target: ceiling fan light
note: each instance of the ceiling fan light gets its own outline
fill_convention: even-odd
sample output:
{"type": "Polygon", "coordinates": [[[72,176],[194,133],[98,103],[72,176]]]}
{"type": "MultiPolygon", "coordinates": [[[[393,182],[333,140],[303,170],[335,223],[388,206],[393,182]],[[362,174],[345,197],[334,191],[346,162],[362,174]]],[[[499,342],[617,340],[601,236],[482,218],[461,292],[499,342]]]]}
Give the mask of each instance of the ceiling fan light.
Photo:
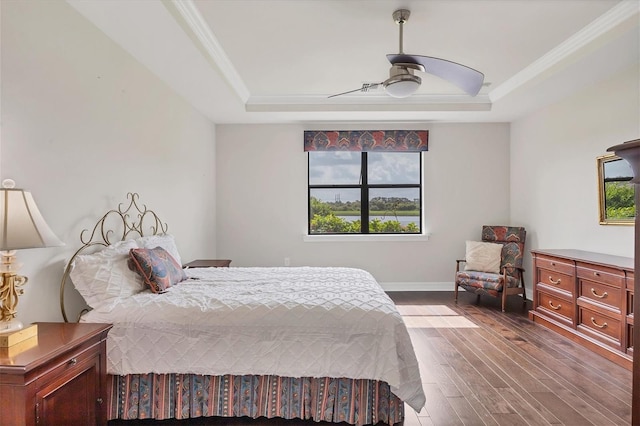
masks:
{"type": "Polygon", "coordinates": [[[421,78],[417,76],[408,74],[404,74],[400,75],[397,75],[391,78],[384,83],[385,89],[390,96],[397,98],[405,98],[415,93],[419,88],[421,84],[421,78]]]}

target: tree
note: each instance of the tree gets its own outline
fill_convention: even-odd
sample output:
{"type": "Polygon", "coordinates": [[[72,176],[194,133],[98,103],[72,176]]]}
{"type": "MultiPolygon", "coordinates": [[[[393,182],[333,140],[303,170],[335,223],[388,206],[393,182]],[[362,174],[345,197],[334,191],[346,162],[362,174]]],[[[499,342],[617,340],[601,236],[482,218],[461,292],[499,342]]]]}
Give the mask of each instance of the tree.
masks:
{"type": "Polygon", "coordinates": [[[605,187],[605,196],[606,216],[611,219],[634,218],[635,216],[635,206],[634,199],[635,195],[634,186],[627,182],[606,182],[605,187]]]}
{"type": "MultiPolygon", "coordinates": [[[[351,207],[353,202],[341,203],[335,203],[324,202],[314,197],[311,197],[311,209],[312,217],[310,221],[310,230],[312,234],[337,233],[361,233],[361,220],[348,221],[340,216],[336,216],[334,211],[340,211],[344,209],[345,205],[351,207]],[[340,209],[336,210],[339,204],[340,209]]],[[[369,233],[419,233],[419,227],[414,223],[410,223],[404,226],[397,220],[387,220],[385,221],[375,218],[369,221],[369,233]]],[[[379,203],[384,202],[389,199],[379,197],[372,199],[379,203]]],[[[416,206],[412,204],[412,210],[416,206]]],[[[398,200],[407,200],[405,199],[395,199],[398,200]]],[[[359,211],[359,201],[358,206],[359,211]]]]}

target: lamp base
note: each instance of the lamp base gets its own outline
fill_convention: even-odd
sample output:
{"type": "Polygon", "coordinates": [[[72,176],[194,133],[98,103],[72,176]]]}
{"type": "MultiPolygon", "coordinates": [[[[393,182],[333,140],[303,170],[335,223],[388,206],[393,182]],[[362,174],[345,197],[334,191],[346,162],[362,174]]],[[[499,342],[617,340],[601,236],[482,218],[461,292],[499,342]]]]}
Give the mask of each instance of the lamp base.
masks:
{"type": "Polygon", "coordinates": [[[13,319],[9,321],[1,321],[0,324],[0,335],[14,332],[20,330],[24,328],[24,326],[22,322],[14,318],[15,319],[13,319]]]}
{"type": "Polygon", "coordinates": [[[5,347],[9,347],[37,335],[37,324],[33,324],[25,328],[22,327],[22,323],[16,320],[12,320],[14,321],[0,323],[0,348],[5,347]],[[20,328],[8,329],[10,322],[14,327],[18,327],[14,323],[18,323],[20,328]]]}

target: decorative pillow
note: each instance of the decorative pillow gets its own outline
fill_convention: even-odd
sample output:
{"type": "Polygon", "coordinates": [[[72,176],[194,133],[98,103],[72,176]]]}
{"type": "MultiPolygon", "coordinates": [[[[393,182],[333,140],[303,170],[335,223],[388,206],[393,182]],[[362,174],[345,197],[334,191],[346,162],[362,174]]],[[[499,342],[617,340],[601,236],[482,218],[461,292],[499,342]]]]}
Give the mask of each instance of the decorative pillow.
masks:
{"type": "Polygon", "coordinates": [[[136,241],[139,248],[154,249],[152,248],[160,247],[164,248],[176,261],[180,265],[182,265],[181,257],[176,246],[175,239],[172,235],[168,234],[162,235],[154,235],[138,238],[136,241]]]}
{"type": "Polygon", "coordinates": [[[469,270],[483,272],[500,273],[501,254],[503,246],[502,244],[471,241],[466,241],[465,270],[469,270]]]}
{"type": "Polygon", "coordinates": [[[111,245],[99,252],[92,254],[76,256],[70,272],[70,277],[75,287],[89,306],[95,309],[106,304],[115,302],[117,298],[127,297],[142,291],[146,288],[141,277],[129,269],[127,265],[129,250],[138,247],[134,240],[126,240],[111,245]]]}
{"type": "Polygon", "coordinates": [[[170,287],[188,278],[177,261],[162,247],[157,247],[152,249],[135,248],[130,250],[130,256],[129,267],[141,275],[144,281],[154,293],[161,293],[165,291],[170,287]]]}

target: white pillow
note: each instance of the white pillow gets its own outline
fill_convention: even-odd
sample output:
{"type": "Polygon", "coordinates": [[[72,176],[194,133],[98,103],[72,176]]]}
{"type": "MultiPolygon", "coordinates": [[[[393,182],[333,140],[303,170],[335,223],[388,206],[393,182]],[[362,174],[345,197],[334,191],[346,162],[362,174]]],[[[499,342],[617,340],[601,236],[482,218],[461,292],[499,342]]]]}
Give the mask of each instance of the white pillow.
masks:
{"type": "Polygon", "coordinates": [[[465,270],[495,273],[500,273],[501,254],[503,246],[502,244],[490,243],[486,242],[466,241],[465,270]]]}
{"type": "Polygon", "coordinates": [[[152,248],[161,247],[167,251],[178,263],[182,267],[182,262],[175,242],[175,238],[169,234],[165,234],[163,235],[154,235],[143,237],[136,239],[139,248],[154,249],[152,248]]]}
{"type": "Polygon", "coordinates": [[[130,270],[128,266],[129,250],[138,246],[135,240],[126,240],[114,244],[97,253],[85,255],[78,255],[74,260],[70,274],[71,279],[75,287],[83,297],[88,305],[95,309],[112,304],[119,298],[127,297],[145,290],[145,286],[141,277],[134,271],[130,270]]]}

